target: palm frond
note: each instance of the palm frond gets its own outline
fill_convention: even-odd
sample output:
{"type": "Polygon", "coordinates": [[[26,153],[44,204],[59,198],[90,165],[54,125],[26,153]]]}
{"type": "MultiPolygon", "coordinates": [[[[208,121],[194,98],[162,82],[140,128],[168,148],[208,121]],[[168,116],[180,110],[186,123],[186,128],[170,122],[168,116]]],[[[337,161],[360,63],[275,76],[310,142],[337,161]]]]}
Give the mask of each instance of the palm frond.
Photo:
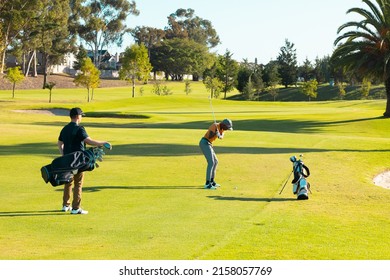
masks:
{"type": "Polygon", "coordinates": [[[369,0],[362,0],[370,9],[372,12],[376,21],[381,22],[379,23],[385,24],[386,22],[386,16],[385,18],[386,12],[385,14],[386,9],[387,1],[376,0],[376,5],[372,2],[369,0]]]}
{"type": "Polygon", "coordinates": [[[375,76],[381,78],[390,75],[390,0],[362,0],[367,5],[368,9],[360,8],[351,8],[346,13],[354,13],[362,16],[362,21],[350,21],[345,23],[338,28],[338,34],[340,34],[336,39],[334,43],[336,47],[331,59],[334,64],[347,70],[353,72],[368,76],[375,76]]]}
{"type": "Polygon", "coordinates": [[[349,31],[341,35],[335,40],[334,45],[336,45],[342,41],[345,40],[348,42],[358,40],[364,40],[374,42],[378,42],[384,40],[376,35],[378,34],[372,33],[366,33],[358,31],[349,31]]]}

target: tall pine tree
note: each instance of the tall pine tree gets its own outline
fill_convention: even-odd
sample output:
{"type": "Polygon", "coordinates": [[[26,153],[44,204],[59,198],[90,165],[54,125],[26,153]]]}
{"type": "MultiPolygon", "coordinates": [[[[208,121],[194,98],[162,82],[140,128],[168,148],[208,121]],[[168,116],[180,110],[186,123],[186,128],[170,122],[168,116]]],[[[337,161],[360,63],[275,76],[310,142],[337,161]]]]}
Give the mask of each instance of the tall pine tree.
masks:
{"type": "Polygon", "coordinates": [[[279,55],[277,58],[279,65],[279,72],[281,79],[282,84],[287,88],[289,85],[293,85],[296,84],[297,78],[297,74],[298,70],[297,61],[296,49],[294,48],[294,44],[290,42],[286,39],[285,42],[285,46],[281,47],[279,55]]]}

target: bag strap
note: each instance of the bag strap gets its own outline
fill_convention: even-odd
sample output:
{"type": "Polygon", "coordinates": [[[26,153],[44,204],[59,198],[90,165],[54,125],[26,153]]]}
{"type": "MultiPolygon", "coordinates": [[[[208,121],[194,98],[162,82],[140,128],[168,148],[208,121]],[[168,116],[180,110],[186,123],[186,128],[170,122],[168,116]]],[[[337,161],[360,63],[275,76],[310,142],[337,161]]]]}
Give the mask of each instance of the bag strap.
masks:
{"type": "Polygon", "coordinates": [[[302,174],[305,178],[306,178],[310,176],[310,172],[309,168],[305,165],[304,164],[302,165],[303,169],[305,169],[306,173],[305,175],[303,171],[302,174]]]}

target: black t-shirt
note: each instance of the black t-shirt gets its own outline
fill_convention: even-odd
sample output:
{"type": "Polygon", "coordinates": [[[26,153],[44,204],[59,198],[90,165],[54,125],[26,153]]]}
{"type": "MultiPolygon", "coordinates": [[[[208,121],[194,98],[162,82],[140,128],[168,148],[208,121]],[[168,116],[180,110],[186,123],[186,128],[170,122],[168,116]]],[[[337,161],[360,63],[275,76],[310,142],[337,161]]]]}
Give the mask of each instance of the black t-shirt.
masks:
{"type": "Polygon", "coordinates": [[[70,122],[70,123],[63,127],[63,128],[60,133],[58,140],[63,142],[64,144],[64,155],[67,154],[78,151],[83,151],[85,148],[84,140],[88,137],[88,135],[83,126],[79,126],[74,122],[70,122]]]}

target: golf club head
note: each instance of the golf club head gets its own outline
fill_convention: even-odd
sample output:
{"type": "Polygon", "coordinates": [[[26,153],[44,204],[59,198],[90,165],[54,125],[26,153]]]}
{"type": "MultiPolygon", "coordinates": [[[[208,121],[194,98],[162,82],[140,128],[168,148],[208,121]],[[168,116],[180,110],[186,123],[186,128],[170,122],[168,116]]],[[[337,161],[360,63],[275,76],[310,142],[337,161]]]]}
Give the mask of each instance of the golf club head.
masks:
{"type": "Polygon", "coordinates": [[[98,157],[101,157],[106,154],[101,150],[102,151],[98,151],[94,154],[98,157]]]}
{"type": "Polygon", "coordinates": [[[95,167],[98,168],[100,167],[98,163],[95,162],[95,167]]]}
{"type": "Polygon", "coordinates": [[[294,163],[295,161],[296,163],[297,159],[295,156],[291,156],[290,159],[290,161],[294,163]]]}
{"type": "Polygon", "coordinates": [[[107,142],[103,145],[106,149],[111,150],[112,150],[112,145],[108,142],[107,142]]]}

